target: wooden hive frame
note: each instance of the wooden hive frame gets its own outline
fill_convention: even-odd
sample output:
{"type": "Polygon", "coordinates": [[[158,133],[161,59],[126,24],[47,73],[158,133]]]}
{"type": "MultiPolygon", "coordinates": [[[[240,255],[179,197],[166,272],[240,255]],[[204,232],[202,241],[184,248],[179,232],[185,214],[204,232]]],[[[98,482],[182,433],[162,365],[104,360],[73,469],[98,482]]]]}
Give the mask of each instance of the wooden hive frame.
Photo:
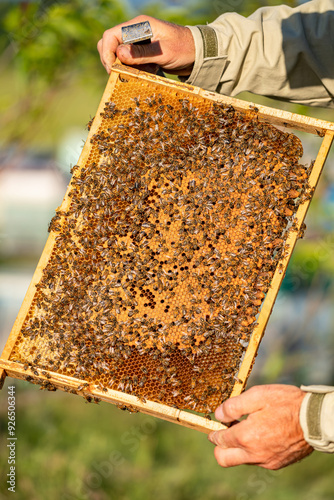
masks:
{"type": "MultiPolygon", "coordinates": [[[[21,363],[10,361],[11,354],[34,297],[36,284],[41,280],[44,269],[48,262],[56,241],[56,234],[51,232],[14,325],[0,359],[0,376],[2,385],[6,375],[20,379],[34,378],[37,383],[50,383],[56,388],[84,395],[87,394],[108,402],[124,405],[134,411],[138,411],[207,433],[224,427],[221,423],[213,421],[201,416],[148,400],[144,402],[133,395],[110,389],[105,392],[94,386],[82,389],[82,380],[50,371],[27,371],[21,363]]],[[[310,197],[300,204],[295,215],[295,230],[289,231],[285,246],[286,250],[274,274],[271,285],[262,305],[261,310],[239,369],[238,376],[230,396],[239,395],[244,388],[254,362],[255,357],[289,261],[311,200],[310,197]]],[[[112,71],[87,140],[77,165],[84,165],[88,158],[91,146],[90,140],[98,130],[102,119],[100,115],[103,111],[105,104],[110,98],[117,83],[128,76],[147,83],[168,88],[185,96],[197,95],[214,102],[232,105],[235,110],[248,113],[255,108],[253,104],[213,93],[185,84],[141,72],[135,69],[115,64],[112,71]]],[[[334,124],[328,122],[258,105],[256,111],[259,121],[322,136],[323,139],[308,182],[310,187],[315,189],[334,137],[334,124]]],[[[69,194],[71,187],[69,186],[60,209],[66,210],[70,202],[69,194]]]]}

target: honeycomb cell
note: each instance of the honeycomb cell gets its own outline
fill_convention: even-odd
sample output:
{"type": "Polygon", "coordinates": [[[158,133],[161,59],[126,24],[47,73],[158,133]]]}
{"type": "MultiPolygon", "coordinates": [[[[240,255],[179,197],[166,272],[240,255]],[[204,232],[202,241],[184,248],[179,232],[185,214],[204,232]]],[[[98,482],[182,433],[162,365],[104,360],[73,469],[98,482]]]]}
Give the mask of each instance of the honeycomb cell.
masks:
{"type": "Polygon", "coordinates": [[[90,140],[90,152],[84,165],[74,167],[67,211],[58,210],[49,227],[56,236],[53,252],[36,288],[36,294],[10,358],[41,368],[76,377],[105,390],[111,388],[179,408],[211,413],[230,394],[237,377],[238,370],[264,298],[283,253],[289,224],[308,189],[309,168],[298,163],[303,152],[299,139],[259,120],[254,112],[246,114],[195,95],[190,96],[161,85],[148,85],[129,76],[119,79],[110,100],[105,103],[100,127],[90,140]]]}

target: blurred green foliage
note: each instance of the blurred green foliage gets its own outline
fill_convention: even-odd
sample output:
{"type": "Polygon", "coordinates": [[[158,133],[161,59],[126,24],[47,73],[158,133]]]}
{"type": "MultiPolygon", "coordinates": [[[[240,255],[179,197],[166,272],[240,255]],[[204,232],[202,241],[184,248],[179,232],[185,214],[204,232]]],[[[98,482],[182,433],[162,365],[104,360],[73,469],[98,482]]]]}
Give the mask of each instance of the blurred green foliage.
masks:
{"type": "Polygon", "coordinates": [[[1,103],[4,114],[2,120],[5,143],[27,144],[31,142],[31,123],[34,123],[33,130],[43,121],[43,116],[62,90],[82,87],[88,79],[101,89],[105,84],[105,72],[100,63],[96,47],[97,42],[107,28],[124,21],[127,17],[126,4],[115,0],[82,1],[74,0],[70,2],[50,1],[1,5],[0,14],[0,44],[3,48],[0,66],[4,75],[4,84],[7,98],[1,103]]]}
{"type": "Polygon", "coordinates": [[[110,26],[123,22],[126,18],[127,12],[125,3],[117,0],[82,1],[78,0],[73,0],[69,2],[47,2],[21,3],[6,9],[1,17],[2,32],[6,33],[9,44],[12,50],[12,59],[16,70],[25,76],[27,82],[41,80],[47,85],[55,86],[67,80],[69,72],[84,73],[92,66],[97,67],[96,44],[102,33],[110,26]]]}

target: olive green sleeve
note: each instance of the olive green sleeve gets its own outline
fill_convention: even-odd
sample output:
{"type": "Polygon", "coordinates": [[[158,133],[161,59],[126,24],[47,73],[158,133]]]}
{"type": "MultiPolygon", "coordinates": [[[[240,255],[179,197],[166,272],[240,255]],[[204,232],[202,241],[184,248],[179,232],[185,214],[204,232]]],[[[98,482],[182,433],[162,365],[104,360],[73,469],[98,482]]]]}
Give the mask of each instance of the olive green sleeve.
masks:
{"type": "Polygon", "coordinates": [[[315,0],[304,3],[295,9],[285,5],[260,8],[247,18],[235,13],[227,13],[220,16],[213,22],[205,26],[189,26],[195,42],[196,57],[192,73],[186,81],[191,84],[226,95],[234,96],[244,91],[308,105],[334,107],[334,0],[315,0]]]}

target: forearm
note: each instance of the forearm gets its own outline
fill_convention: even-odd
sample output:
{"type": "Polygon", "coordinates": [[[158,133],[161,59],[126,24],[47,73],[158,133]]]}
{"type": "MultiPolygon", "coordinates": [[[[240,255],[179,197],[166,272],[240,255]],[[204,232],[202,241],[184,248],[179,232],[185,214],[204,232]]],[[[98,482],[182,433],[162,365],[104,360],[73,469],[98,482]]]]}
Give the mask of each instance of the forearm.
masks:
{"type": "Polygon", "coordinates": [[[258,94],[310,105],[334,107],[334,0],[313,0],[293,9],[284,5],[277,7],[266,7],[258,10],[249,17],[245,18],[235,13],[224,14],[207,26],[215,31],[208,46],[205,42],[207,27],[190,27],[195,41],[196,57],[193,70],[187,82],[222,94],[234,96],[243,91],[248,91],[258,94]]]}

